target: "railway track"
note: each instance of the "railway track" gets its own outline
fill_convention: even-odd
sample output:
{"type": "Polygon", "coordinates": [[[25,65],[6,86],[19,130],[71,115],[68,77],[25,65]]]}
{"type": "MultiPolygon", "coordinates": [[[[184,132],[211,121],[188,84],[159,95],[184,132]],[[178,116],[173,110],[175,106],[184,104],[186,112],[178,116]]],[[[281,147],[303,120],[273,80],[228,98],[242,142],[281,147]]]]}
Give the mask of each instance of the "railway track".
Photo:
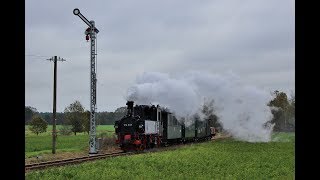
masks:
{"type": "Polygon", "coordinates": [[[28,164],[25,165],[25,172],[27,172],[31,170],[42,169],[49,167],[56,166],[61,166],[66,165],[75,164],[83,162],[90,161],[107,158],[111,157],[122,156],[133,154],[135,153],[131,152],[126,152],[128,153],[122,152],[117,152],[117,153],[99,154],[90,156],[86,156],[75,158],[66,159],[60,160],[50,161],[38,163],[28,164]]]}
{"type": "MultiPolygon", "coordinates": [[[[114,153],[100,154],[89,156],[85,156],[74,158],[65,159],[59,160],[42,162],[38,163],[28,164],[25,165],[25,172],[28,172],[32,170],[42,169],[55,166],[60,166],[74,164],[101,159],[113,157],[130,155],[137,154],[152,152],[167,151],[167,150],[174,149],[180,146],[186,146],[183,144],[178,144],[180,145],[175,145],[167,147],[162,147],[154,149],[147,150],[143,152],[118,152],[114,153]]],[[[231,136],[219,136],[212,139],[213,141],[216,140],[228,138],[231,136]]]]}

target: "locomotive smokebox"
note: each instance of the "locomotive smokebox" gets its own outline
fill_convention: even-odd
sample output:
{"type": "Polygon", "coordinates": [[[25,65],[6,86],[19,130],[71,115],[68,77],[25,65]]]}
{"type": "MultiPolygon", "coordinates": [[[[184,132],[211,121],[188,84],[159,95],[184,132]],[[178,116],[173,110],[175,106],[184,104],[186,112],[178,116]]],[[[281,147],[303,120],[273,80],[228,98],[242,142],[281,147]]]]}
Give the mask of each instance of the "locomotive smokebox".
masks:
{"type": "Polygon", "coordinates": [[[133,106],[134,102],[132,101],[127,101],[126,106],[127,104],[128,113],[126,113],[130,116],[134,115],[133,114],[133,106]]]}

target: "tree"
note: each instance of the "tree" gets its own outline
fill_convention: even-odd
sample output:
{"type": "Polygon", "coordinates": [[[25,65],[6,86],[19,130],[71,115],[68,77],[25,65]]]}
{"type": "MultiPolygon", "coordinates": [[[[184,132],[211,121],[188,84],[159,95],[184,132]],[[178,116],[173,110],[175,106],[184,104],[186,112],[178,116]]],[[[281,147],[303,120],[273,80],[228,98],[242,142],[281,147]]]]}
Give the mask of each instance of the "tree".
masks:
{"type": "Polygon", "coordinates": [[[105,114],[107,115],[105,116],[106,120],[106,124],[112,124],[115,122],[113,121],[120,120],[115,118],[115,113],[114,112],[110,112],[105,114]]]}
{"type": "Polygon", "coordinates": [[[99,125],[106,124],[106,116],[107,112],[97,112],[96,115],[96,123],[99,125]]]}
{"type": "Polygon", "coordinates": [[[84,131],[88,133],[89,135],[90,129],[90,110],[89,112],[88,110],[84,112],[83,127],[84,131]]]}
{"type": "MultiPolygon", "coordinates": [[[[66,123],[63,122],[66,122],[65,117],[65,113],[60,112],[62,113],[57,113],[56,115],[57,121],[56,122],[57,124],[61,124],[61,125],[66,123]]],[[[52,115],[51,116],[52,118],[52,115]]]]}
{"type": "Polygon", "coordinates": [[[289,122],[288,122],[290,126],[290,130],[293,130],[294,132],[295,126],[295,95],[293,91],[292,91],[290,96],[289,103],[288,113],[289,115],[289,122]]]}
{"type": "Polygon", "coordinates": [[[38,114],[38,112],[36,108],[29,106],[25,106],[25,124],[26,124],[31,120],[34,115],[38,114]]]}
{"type": "Polygon", "coordinates": [[[274,98],[268,103],[268,107],[269,106],[272,108],[271,111],[273,115],[273,119],[270,122],[275,124],[274,129],[276,131],[288,130],[290,126],[290,121],[294,115],[294,108],[291,106],[295,104],[294,99],[292,99],[292,103],[290,103],[286,94],[287,93],[281,92],[276,90],[276,91],[273,92],[274,98]]]}
{"type": "Polygon", "coordinates": [[[29,123],[30,127],[29,126],[30,131],[31,131],[36,134],[38,135],[40,133],[46,132],[48,123],[42,118],[41,117],[36,115],[37,116],[33,116],[31,122],[29,123]]]}
{"type": "Polygon", "coordinates": [[[205,119],[208,120],[208,123],[210,127],[215,127],[217,129],[222,129],[222,125],[220,124],[218,120],[218,116],[216,114],[214,106],[214,100],[210,100],[210,101],[204,103],[203,107],[202,108],[202,112],[205,116],[205,119]]]}
{"type": "Polygon", "coordinates": [[[286,94],[287,93],[281,92],[280,92],[276,90],[273,94],[275,97],[274,99],[270,101],[268,105],[271,106],[277,107],[283,109],[287,108],[286,107],[289,103],[288,98],[286,94]]]}
{"type": "Polygon", "coordinates": [[[64,111],[66,118],[65,116],[68,125],[71,125],[72,129],[71,127],[72,132],[76,135],[77,132],[83,132],[84,113],[84,109],[80,102],[76,100],[75,102],[71,104],[67,107],[66,107],[64,111]]]}

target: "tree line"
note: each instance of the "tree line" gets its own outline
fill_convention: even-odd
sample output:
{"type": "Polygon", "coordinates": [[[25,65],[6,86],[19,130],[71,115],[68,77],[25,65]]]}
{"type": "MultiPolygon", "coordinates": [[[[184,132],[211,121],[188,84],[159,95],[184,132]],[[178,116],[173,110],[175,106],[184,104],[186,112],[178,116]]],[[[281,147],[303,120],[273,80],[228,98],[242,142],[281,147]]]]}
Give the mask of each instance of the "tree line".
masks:
{"type": "MultiPolygon", "coordinates": [[[[103,112],[96,112],[96,117],[95,115],[97,125],[113,125],[116,120],[118,120],[123,117],[126,113],[126,107],[119,107],[121,108],[117,108],[114,112],[101,111],[103,112]]],[[[25,106],[25,124],[27,125],[31,120],[34,115],[37,115],[44,119],[49,125],[52,125],[52,112],[38,112],[36,108],[29,106],[25,106]]],[[[56,124],[58,125],[62,125],[66,123],[66,116],[65,112],[57,112],[56,115],[56,124]]]]}
{"type": "MultiPolygon", "coordinates": [[[[289,98],[286,93],[282,92],[275,90],[277,91],[272,92],[273,99],[268,102],[267,106],[269,106],[274,117],[268,122],[274,124],[273,131],[295,131],[295,96],[293,92],[289,98]]],[[[63,128],[61,129],[61,133],[68,134],[72,132],[76,135],[77,132],[85,132],[89,133],[90,129],[90,111],[84,109],[82,105],[79,101],[75,101],[75,102],[66,107],[64,111],[56,114],[56,125],[63,125],[63,128]]],[[[52,113],[48,112],[38,112],[36,108],[28,106],[25,106],[25,124],[30,124],[30,130],[38,135],[40,133],[45,132],[48,124],[52,125],[52,113]]],[[[95,116],[96,120],[96,125],[113,125],[115,121],[120,119],[125,115],[127,111],[127,107],[119,107],[113,112],[96,112],[95,116]]],[[[205,116],[205,119],[209,121],[209,126],[214,127],[220,131],[223,130],[223,127],[219,121],[219,117],[217,115],[214,106],[214,100],[205,103],[202,108],[202,112],[205,116]]]]}
{"type": "MultiPolygon", "coordinates": [[[[60,131],[61,134],[68,135],[72,132],[76,135],[76,133],[81,132],[87,132],[89,135],[90,127],[90,111],[85,109],[81,103],[77,100],[66,107],[63,113],[56,113],[56,125],[63,125],[60,131]]],[[[52,113],[46,112],[38,112],[36,108],[28,106],[25,106],[25,123],[30,125],[29,129],[33,132],[38,135],[39,133],[46,132],[47,124],[52,125],[52,113]]],[[[112,112],[96,112],[95,115],[97,125],[113,125],[115,121],[120,119],[125,115],[127,110],[126,107],[121,107],[112,112]]]]}

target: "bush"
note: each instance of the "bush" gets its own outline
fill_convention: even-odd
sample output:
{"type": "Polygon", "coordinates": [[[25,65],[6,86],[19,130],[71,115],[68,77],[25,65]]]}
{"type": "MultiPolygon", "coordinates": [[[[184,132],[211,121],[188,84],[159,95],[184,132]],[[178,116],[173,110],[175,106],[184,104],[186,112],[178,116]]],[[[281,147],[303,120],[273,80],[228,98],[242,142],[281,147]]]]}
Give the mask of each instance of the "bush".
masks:
{"type": "Polygon", "coordinates": [[[42,118],[41,117],[36,115],[37,116],[33,116],[31,122],[29,124],[30,126],[29,127],[30,131],[38,135],[40,133],[46,132],[48,123],[42,118]]]}

